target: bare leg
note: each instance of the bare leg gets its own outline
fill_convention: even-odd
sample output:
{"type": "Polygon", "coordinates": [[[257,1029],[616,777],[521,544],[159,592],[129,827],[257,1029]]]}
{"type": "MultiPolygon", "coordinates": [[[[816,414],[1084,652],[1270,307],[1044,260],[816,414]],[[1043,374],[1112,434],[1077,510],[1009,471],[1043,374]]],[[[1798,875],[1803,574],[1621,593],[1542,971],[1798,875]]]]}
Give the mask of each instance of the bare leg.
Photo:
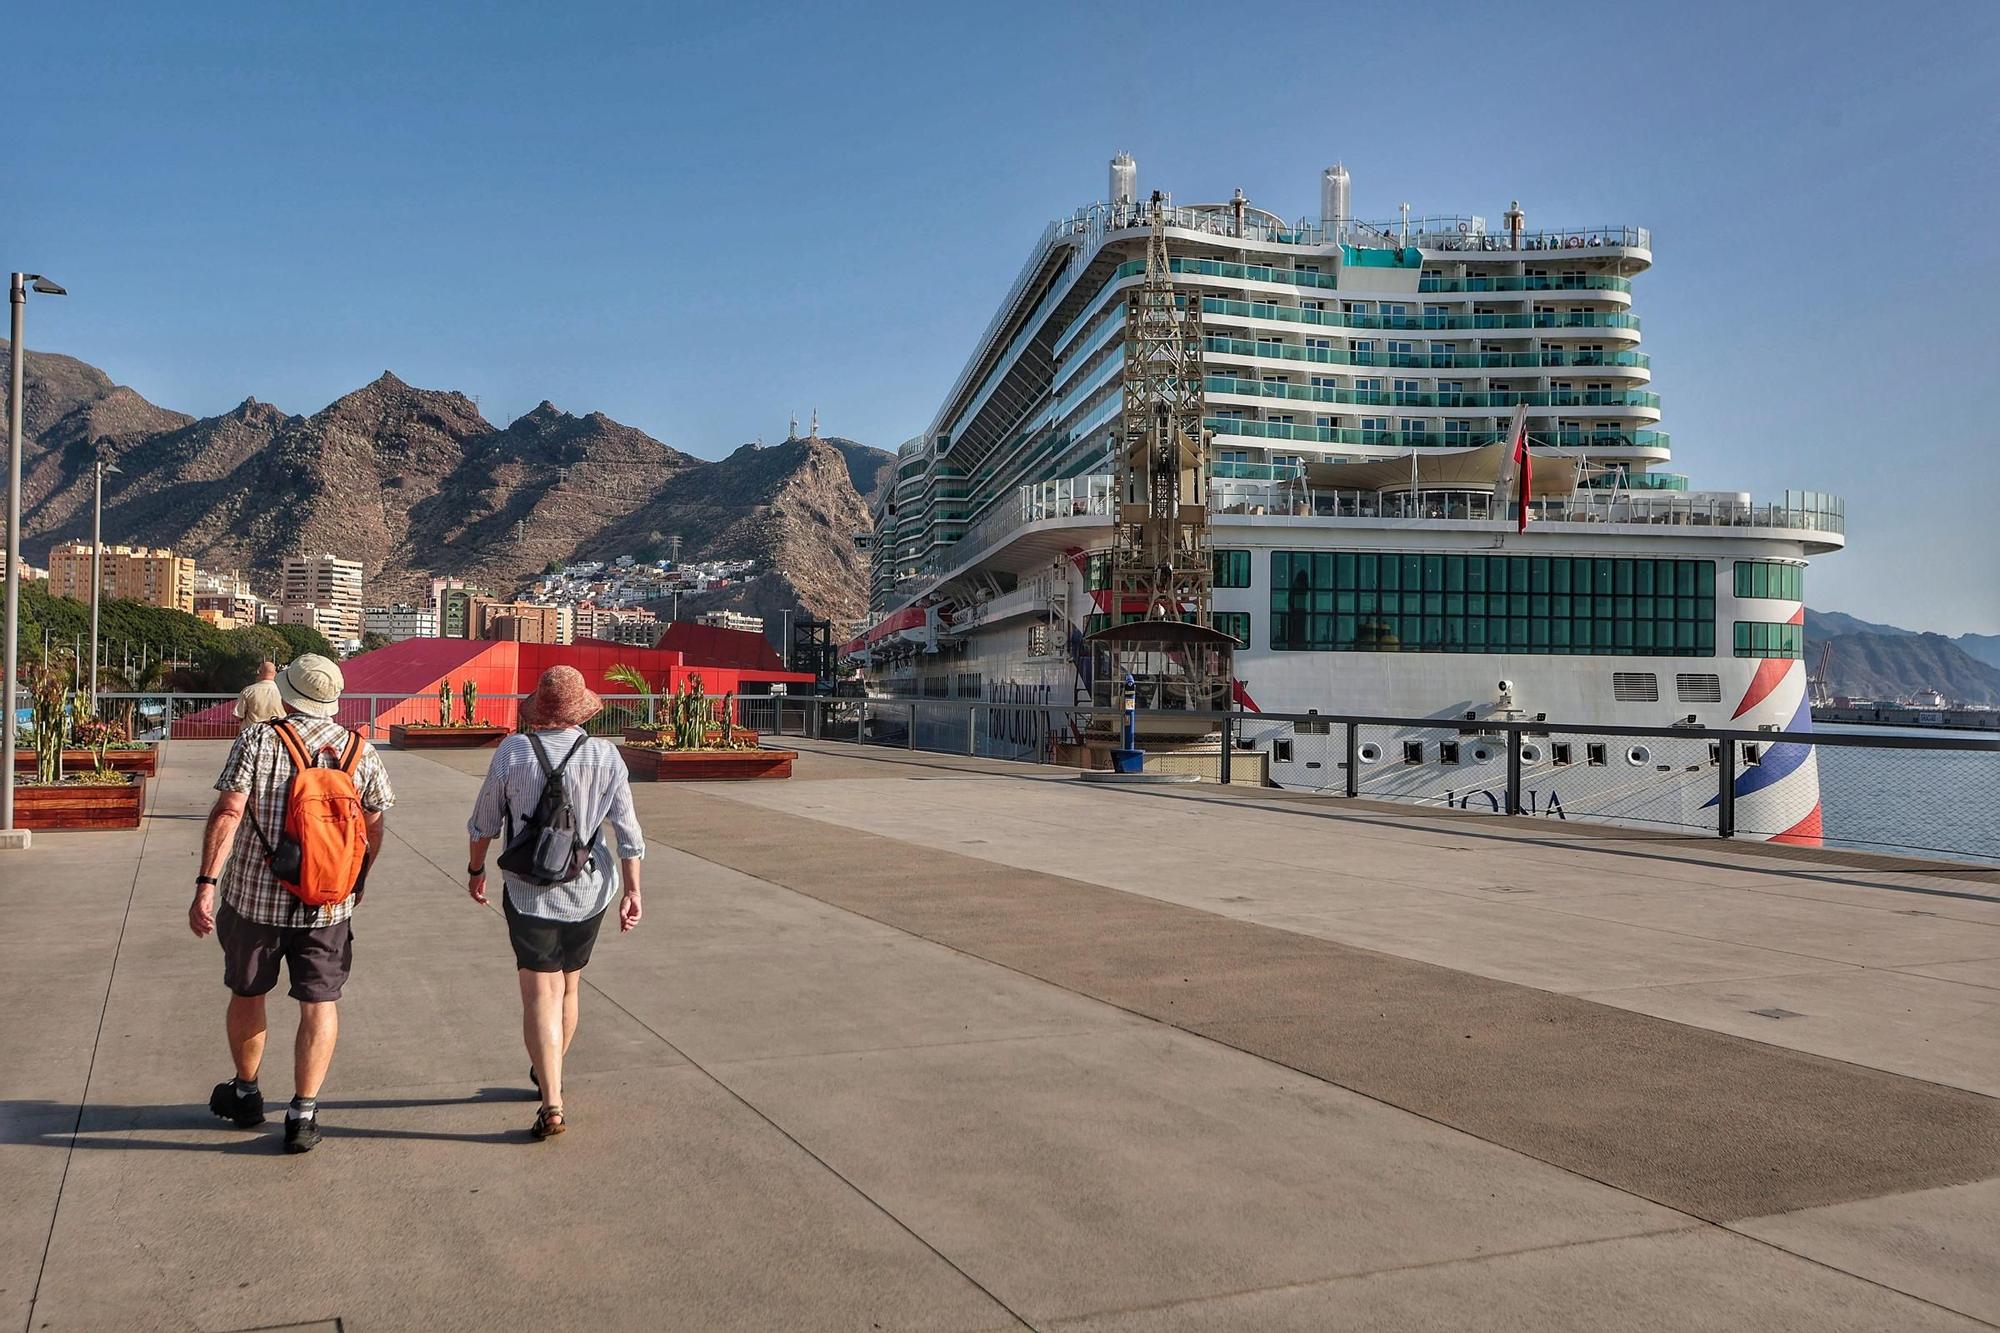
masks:
{"type": "Polygon", "coordinates": [[[518,973],[523,1005],[523,1038],[532,1064],[540,1081],[543,1105],[548,1108],[562,1106],[562,1065],[564,1041],[564,978],[561,972],[538,972],[522,969],[518,973]]]}
{"type": "Polygon", "coordinates": [[[568,971],[563,974],[564,991],[563,996],[562,1046],[565,1056],[573,1040],[578,1023],[581,971],[568,971]]]}
{"type": "Polygon", "coordinates": [[[295,1042],[295,1094],[303,1098],[316,1098],[333,1057],[338,1031],[337,1004],[333,1002],[301,1002],[299,1026],[295,1042]]]}
{"type": "Polygon", "coordinates": [[[246,1082],[255,1082],[264,1050],[267,1030],[265,996],[238,996],[232,994],[227,1007],[226,1028],[237,1077],[246,1082]]]}

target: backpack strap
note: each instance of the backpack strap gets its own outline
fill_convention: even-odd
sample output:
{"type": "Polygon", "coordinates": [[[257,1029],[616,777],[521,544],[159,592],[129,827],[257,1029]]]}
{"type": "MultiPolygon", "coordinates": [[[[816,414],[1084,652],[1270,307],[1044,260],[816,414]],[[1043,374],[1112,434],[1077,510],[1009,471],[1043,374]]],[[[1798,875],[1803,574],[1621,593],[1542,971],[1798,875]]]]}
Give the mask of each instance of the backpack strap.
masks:
{"type": "Polygon", "coordinates": [[[359,732],[350,730],[348,734],[348,744],[339,764],[340,771],[347,773],[350,777],[354,775],[363,751],[363,740],[359,732]]]}
{"type": "Polygon", "coordinates": [[[306,750],[301,739],[292,728],[286,718],[273,719],[269,724],[271,728],[279,737],[295,768],[301,771],[312,766],[313,760],[306,750]]]}
{"type": "MultiPolygon", "coordinates": [[[[311,761],[299,739],[282,717],[263,724],[280,737],[280,744],[291,760],[295,773],[309,766],[311,761]]],[[[264,832],[255,814],[255,799],[246,802],[245,813],[259,840],[264,846],[267,858],[276,855],[276,843],[264,832]]],[[[292,776],[286,779],[284,809],[289,810],[292,776]]]]}

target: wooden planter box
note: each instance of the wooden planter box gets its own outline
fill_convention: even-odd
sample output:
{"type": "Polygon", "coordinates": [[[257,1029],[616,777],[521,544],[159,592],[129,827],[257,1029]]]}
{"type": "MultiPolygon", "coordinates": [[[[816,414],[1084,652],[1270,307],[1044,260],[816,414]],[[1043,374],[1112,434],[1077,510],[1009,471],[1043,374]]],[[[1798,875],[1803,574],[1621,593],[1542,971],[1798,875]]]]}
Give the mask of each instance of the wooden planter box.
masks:
{"type": "MultiPolygon", "coordinates": [[[[114,771],[156,776],[159,756],[158,749],[153,747],[114,747],[107,749],[105,757],[106,766],[114,771]]],[[[94,753],[86,749],[65,749],[62,763],[64,774],[93,771],[97,762],[94,753]]],[[[31,750],[16,750],[15,765],[17,772],[35,772],[35,752],[31,750]]]]}
{"type": "Polygon", "coordinates": [[[412,750],[439,748],[484,748],[496,746],[512,732],[509,728],[487,725],[444,727],[429,725],[391,724],[390,741],[397,749],[412,750]]]}
{"type": "Polygon", "coordinates": [[[619,748],[633,781],[724,781],[790,777],[796,751],[757,749],[726,751],[669,751],[621,744],[619,748]]]}
{"type": "Polygon", "coordinates": [[[145,776],[133,775],[131,781],[123,786],[79,785],[17,787],[15,793],[15,816],[17,827],[44,830],[117,830],[138,828],[144,807],[145,776]]]}
{"type": "MultiPolygon", "coordinates": [[[[653,741],[662,729],[657,727],[625,728],[622,734],[626,742],[641,744],[653,741]]],[[[734,729],[735,737],[752,745],[759,744],[761,740],[760,733],[753,729],[740,726],[734,729]]],[[[722,738],[722,732],[718,729],[708,731],[706,739],[709,743],[719,746],[722,738]]]]}

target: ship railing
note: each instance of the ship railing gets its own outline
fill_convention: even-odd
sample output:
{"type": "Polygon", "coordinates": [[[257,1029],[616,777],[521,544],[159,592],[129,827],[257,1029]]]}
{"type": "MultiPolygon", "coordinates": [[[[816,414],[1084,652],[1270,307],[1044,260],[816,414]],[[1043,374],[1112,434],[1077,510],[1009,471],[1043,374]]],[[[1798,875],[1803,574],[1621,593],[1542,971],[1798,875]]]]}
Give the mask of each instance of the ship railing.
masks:
{"type": "MultiPolygon", "coordinates": [[[[1844,506],[1839,498],[1811,492],[1786,492],[1783,500],[1761,504],[1730,498],[1663,490],[1629,494],[1589,490],[1570,497],[1547,497],[1530,501],[1530,523],[1612,524],[1704,528],[1763,528],[1845,534],[1844,506]]],[[[1479,522],[1516,519],[1517,502],[1488,491],[1435,488],[1389,492],[1319,488],[1296,478],[1265,481],[1219,480],[1212,482],[1210,512],[1217,515],[1294,517],[1328,519],[1390,519],[1479,522]]]]}
{"type": "MultiPolygon", "coordinates": [[[[1148,767],[1200,772],[1208,783],[1255,786],[1267,770],[1293,790],[1390,807],[1617,826],[1641,836],[1775,840],[1792,855],[1856,864],[1853,852],[1893,854],[1865,864],[1900,870],[1935,862],[2000,864],[2000,736],[1910,734],[1867,727],[1831,731],[1580,724],[1486,706],[1453,716],[1410,717],[1303,712],[1139,710],[1140,732],[1155,718],[1184,734],[1189,721],[1209,721],[1209,738],[1164,748],[1148,759],[1148,767]],[[1796,797],[1775,798],[1785,777],[1808,768],[1796,797]]],[[[775,741],[788,737],[1048,764],[1087,762],[1090,704],[1052,698],[1003,700],[939,697],[858,698],[796,695],[744,698],[742,721],[775,741]]]]}
{"type": "MultiPolygon", "coordinates": [[[[1455,251],[1551,251],[1606,248],[1651,250],[1650,229],[1622,224],[1524,230],[1517,238],[1504,231],[1493,233],[1484,219],[1469,215],[1439,215],[1388,222],[1301,220],[1293,222],[1274,221],[1253,209],[1240,222],[1226,205],[1176,206],[1166,199],[1163,222],[1170,227],[1222,237],[1240,237],[1283,244],[1322,246],[1343,243],[1358,249],[1420,248],[1455,251]]],[[[1094,245],[1107,232],[1151,225],[1150,201],[1115,204],[1096,202],[1051,225],[1055,237],[1082,235],[1094,245]]]]}
{"type": "Polygon", "coordinates": [[[1110,474],[1090,474],[1016,487],[1012,503],[999,503],[969,529],[954,546],[970,553],[981,550],[1024,526],[1045,520],[1091,516],[1109,517],[1114,511],[1113,478],[1110,474]]]}

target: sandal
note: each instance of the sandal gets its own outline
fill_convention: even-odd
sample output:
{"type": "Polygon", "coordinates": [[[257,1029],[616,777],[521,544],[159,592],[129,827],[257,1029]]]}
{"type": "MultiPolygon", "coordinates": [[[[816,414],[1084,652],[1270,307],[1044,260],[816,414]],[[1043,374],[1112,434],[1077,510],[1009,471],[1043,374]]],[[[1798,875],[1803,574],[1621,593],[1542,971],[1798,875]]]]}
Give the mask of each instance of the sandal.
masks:
{"type": "Polygon", "coordinates": [[[566,1118],[560,1106],[544,1106],[539,1109],[531,1131],[532,1136],[538,1140],[545,1140],[565,1132],[567,1128],[566,1118]]]}

